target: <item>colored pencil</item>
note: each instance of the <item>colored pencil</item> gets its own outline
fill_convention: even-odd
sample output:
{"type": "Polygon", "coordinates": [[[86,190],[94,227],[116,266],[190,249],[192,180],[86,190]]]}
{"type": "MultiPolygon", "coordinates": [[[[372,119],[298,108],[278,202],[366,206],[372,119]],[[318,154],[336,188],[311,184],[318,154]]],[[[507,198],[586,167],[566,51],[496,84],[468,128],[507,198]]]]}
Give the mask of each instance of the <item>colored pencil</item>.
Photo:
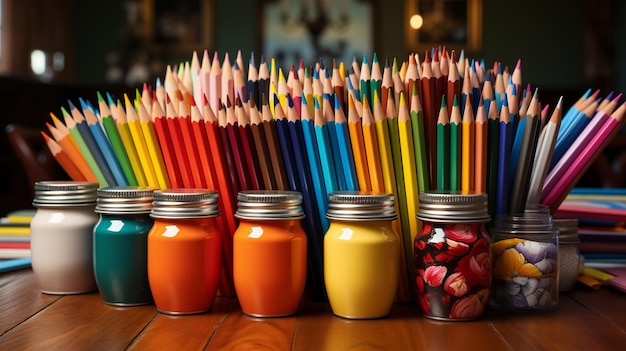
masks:
{"type": "Polygon", "coordinates": [[[237,123],[242,155],[246,163],[251,189],[257,190],[261,188],[261,182],[262,184],[260,165],[257,158],[253,156],[252,148],[254,144],[254,139],[250,127],[250,116],[243,104],[241,99],[237,98],[235,102],[234,112],[237,123]]]}
{"type": "Polygon", "coordinates": [[[363,191],[371,191],[371,185],[364,140],[363,135],[362,121],[354,105],[354,99],[351,94],[348,97],[348,127],[350,136],[350,140],[353,154],[359,189],[363,191]]]}
{"type": "MultiPolygon", "coordinates": [[[[182,151],[185,159],[185,167],[187,167],[188,174],[187,187],[206,188],[206,176],[202,167],[197,143],[198,143],[194,136],[190,110],[184,102],[179,100],[179,108],[177,116],[173,120],[176,125],[177,123],[177,134],[178,132],[182,143],[182,151]]],[[[183,183],[185,184],[184,178],[183,183]]]]}
{"type": "Polygon", "coordinates": [[[450,152],[449,158],[450,162],[449,171],[449,190],[461,190],[462,172],[462,153],[463,149],[462,140],[462,119],[461,110],[456,96],[453,105],[452,112],[450,115],[450,134],[449,138],[450,144],[449,152],[450,152]]]}
{"type": "Polygon", "coordinates": [[[96,161],[94,157],[91,149],[86,143],[82,135],[79,131],[74,120],[68,112],[62,108],[62,114],[64,118],[65,125],[72,136],[77,145],[89,166],[92,171],[96,177],[98,181],[100,187],[106,187],[110,185],[108,184],[114,185],[114,183],[109,183],[109,179],[104,176],[100,163],[96,161]]]}
{"type": "Polygon", "coordinates": [[[562,97],[560,97],[548,123],[541,131],[537,145],[537,149],[531,175],[530,185],[526,202],[526,206],[539,204],[543,183],[547,174],[553,153],[562,117],[562,97]]]}
{"type": "Polygon", "coordinates": [[[546,188],[544,184],[541,203],[548,206],[552,214],[557,210],[569,192],[579,180],[582,175],[586,172],[606,146],[615,136],[624,125],[626,110],[626,105],[622,103],[604,122],[597,132],[591,135],[591,138],[585,138],[585,143],[580,153],[575,154],[575,159],[568,162],[569,166],[563,176],[559,178],[557,182],[553,188],[546,188]]]}
{"type": "MultiPolygon", "coordinates": [[[[240,183],[242,179],[246,181],[242,165],[243,160],[235,157],[232,146],[233,142],[230,138],[230,134],[234,134],[232,127],[228,129],[229,121],[227,114],[229,114],[227,106],[223,102],[221,107],[217,112],[217,123],[219,136],[220,148],[224,156],[225,163],[231,184],[231,197],[235,199],[237,198],[237,194],[242,190],[242,186],[240,183]]],[[[233,123],[234,116],[231,116],[231,119],[230,123],[233,123]]]]}
{"type": "MultiPolygon", "coordinates": [[[[325,216],[328,208],[328,193],[325,187],[323,176],[323,172],[315,134],[314,120],[310,113],[310,109],[308,108],[306,99],[303,99],[302,113],[300,122],[302,129],[304,149],[307,155],[313,188],[315,195],[321,222],[323,232],[327,231],[330,223],[325,216]]],[[[290,118],[296,120],[293,116],[290,118]]]]}
{"type": "Polygon", "coordinates": [[[41,134],[52,155],[67,174],[72,180],[77,181],[85,181],[86,179],[78,167],[74,163],[60,145],[51,137],[46,134],[42,130],[41,134]]]}
{"type": "Polygon", "coordinates": [[[55,141],[57,142],[68,156],[81,172],[86,180],[93,182],[97,182],[97,179],[75,142],[71,139],[71,135],[67,129],[54,114],[50,113],[53,119],[55,125],[60,125],[62,128],[58,128],[46,122],[46,125],[55,141]]]}
{"type": "Polygon", "coordinates": [[[436,183],[436,189],[433,185],[433,188],[439,191],[450,190],[450,164],[451,166],[450,158],[452,153],[450,151],[451,146],[450,137],[450,124],[445,97],[443,96],[436,126],[436,137],[437,153],[436,166],[437,170],[436,183]]]}
{"type": "Polygon", "coordinates": [[[261,112],[256,104],[256,101],[251,94],[249,99],[250,107],[250,130],[252,138],[251,152],[254,152],[258,160],[260,174],[259,174],[261,183],[259,188],[268,190],[277,189],[275,177],[270,157],[265,133],[262,120],[261,112]]]}
{"type": "Polygon", "coordinates": [[[328,194],[340,190],[340,186],[338,181],[339,175],[337,171],[333,153],[332,145],[330,139],[328,121],[324,118],[320,101],[316,98],[314,101],[315,105],[314,112],[314,126],[317,144],[326,190],[328,194]]]}
{"type": "Polygon", "coordinates": [[[144,133],[141,126],[141,121],[140,121],[134,106],[130,100],[127,94],[124,95],[126,116],[128,128],[139,157],[140,163],[146,178],[147,185],[151,187],[160,188],[160,186],[153,161],[151,157],[144,133]]]}
{"type": "Polygon", "coordinates": [[[168,94],[166,95],[165,114],[166,127],[169,133],[171,143],[178,166],[178,173],[179,171],[183,189],[184,188],[193,188],[194,184],[192,172],[188,157],[187,156],[181,128],[181,124],[179,121],[180,116],[174,106],[174,98],[168,94]]]}
{"type": "Polygon", "coordinates": [[[465,111],[464,109],[461,125],[461,185],[460,190],[464,193],[468,193],[474,191],[475,185],[475,162],[477,161],[475,155],[476,144],[474,118],[474,113],[471,107],[472,102],[469,96],[467,97],[465,111]]]}
{"type": "Polygon", "coordinates": [[[484,102],[481,96],[475,120],[474,127],[475,149],[475,154],[474,158],[475,162],[474,171],[474,185],[473,190],[479,193],[487,193],[487,182],[488,176],[487,172],[488,160],[488,154],[487,152],[489,143],[488,134],[488,124],[484,102]]]}
{"type": "Polygon", "coordinates": [[[418,187],[419,191],[426,191],[431,189],[431,183],[429,182],[429,178],[426,148],[425,144],[424,127],[423,113],[420,100],[417,94],[417,86],[413,85],[413,91],[411,95],[410,113],[413,143],[414,149],[415,164],[417,175],[418,187]]]}
{"type": "Polygon", "coordinates": [[[495,215],[506,214],[508,210],[509,186],[509,160],[512,143],[512,134],[510,117],[511,118],[508,108],[507,96],[503,95],[499,124],[498,163],[496,185],[495,215]]]}
{"type": "MultiPolygon", "coordinates": [[[[116,185],[125,186],[129,184],[118,159],[108,138],[105,134],[102,124],[96,115],[92,107],[88,106],[83,99],[79,99],[83,113],[80,117],[85,119],[82,121],[87,124],[89,130],[101,152],[114,178],[116,185]]],[[[76,124],[80,124],[78,120],[76,124]]]]}
{"type": "Polygon", "coordinates": [[[148,184],[140,159],[127,122],[126,113],[123,105],[121,101],[114,102],[111,96],[108,94],[108,103],[111,107],[111,111],[115,120],[122,141],[129,158],[138,186],[147,186],[148,184]]]}
{"type": "Polygon", "coordinates": [[[427,49],[422,67],[422,74],[420,80],[420,93],[424,118],[424,131],[425,141],[429,171],[429,182],[433,184],[436,177],[436,141],[435,137],[436,133],[437,109],[436,111],[438,101],[435,100],[434,92],[434,86],[435,82],[432,73],[430,54],[427,49]]]}
{"type": "Polygon", "coordinates": [[[365,148],[372,191],[379,192],[385,192],[385,186],[379,149],[378,146],[377,128],[369,104],[367,97],[363,94],[363,104],[362,121],[363,137],[365,148]]]}
{"type": "Polygon", "coordinates": [[[490,217],[495,217],[495,210],[497,186],[498,162],[499,128],[500,130],[499,121],[499,114],[495,98],[490,100],[490,105],[487,123],[487,137],[488,141],[487,150],[487,157],[488,161],[487,170],[487,181],[486,185],[487,187],[486,191],[488,195],[488,206],[490,217]]]}
{"type": "Polygon", "coordinates": [[[68,119],[73,120],[74,124],[72,128],[66,121],[66,124],[70,130],[74,128],[79,132],[97,164],[106,180],[108,185],[117,185],[118,177],[115,176],[108,162],[114,163],[109,157],[113,157],[112,152],[105,157],[103,150],[105,148],[104,143],[101,147],[96,140],[84,116],[76,106],[69,100],[68,101],[70,112],[62,108],[63,113],[68,119]]]}
{"type": "Polygon", "coordinates": [[[167,125],[167,119],[166,114],[157,100],[153,99],[153,105],[151,109],[151,118],[156,136],[163,158],[165,170],[167,173],[171,188],[182,188],[183,184],[174,148],[167,125]]]}
{"type": "Polygon", "coordinates": [[[276,182],[277,189],[282,190],[289,190],[289,185],[287,179],[287,174],[283,158],[283,153],[280,147],[276,126],[276,122],[271,113],[268,99],[262,98],[263,103],[262,110],[262,117],[263,119],[262,124],[267,143],[271,164],[276,182]]]}
{"type": "Polygon", "coordinates": [[[100,92],[97,92],[98,105],[100,113],[101,123],[106,132],[106,136],[110,142],[116,157],[121,167],[129,186],[137,186],[138,184],[127,153],[125,149],[115,122],[112,115],[109,107],[100,92]]]}
{"type": "Polygon", "coordinates": [[[171,187],[171,183],[166,169],[166,165],[164,161],[163,153],[160,146],[152,119],[150,115],[144,106],[145,106],[138,96],[135,102],[135,107],[143,136],[145,140],[147,149],[156,177],[158,183],[158,187],[162,189],[166,189],[171,187]]]}
{"type": "Polygon", "coordinates": [[[348,122],[342,109],[340,101],[335,93],[335,103],[334,110],[335,119],[334,123],[336,131],[338,150],[342,167],[340,171],[343,172],[346,185],[345,190],[359,190],[359,186],[357,178],[353,151],[348,126],[348,122]]]}

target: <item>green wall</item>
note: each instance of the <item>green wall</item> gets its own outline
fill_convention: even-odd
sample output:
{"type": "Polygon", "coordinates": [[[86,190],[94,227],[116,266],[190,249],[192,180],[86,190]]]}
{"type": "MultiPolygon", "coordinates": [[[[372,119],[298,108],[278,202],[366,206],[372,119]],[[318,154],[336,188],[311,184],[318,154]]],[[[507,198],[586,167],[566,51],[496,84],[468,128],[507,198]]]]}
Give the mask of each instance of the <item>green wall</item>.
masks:
{"type": "MultiPolygon", "coordinates": [[[[581,8],[582,0],[529,0],[521,2],[514,2],[495,0],[483,0],[483,52],[472,58],[484,59],[486,65],[492,65],[495,59],[512,67],[519,58],[522,62],[523,78],[530,86],[553,90],[581,91],[590,87],[583,86],[581,44],[582,29],[579,24],[583,15],[581,8]]],[[[108,52],[121,47],[121,27],[124,21],[123,0],[105,1],[75,1],[76,55],[77,68],[76,75],[78,84],[97,84],[102,82],[106,68],[104,58],[108,52]]],[[[258,58],[257,47],[258,36],[257,19],[260,12],[256,7],[260,1],[215,0],[215,48],[222,58],[226,51],[233,58],[240,49],[246,62],[252,51],[258,58]]],[[[403,16],[404,0],[377,1],[376,21],[378,33],[376,39],[378,55],[403,58],[409,54],[404,48],[403,16]]],[[[617,62],[625,62],[626,52],[626,4],[621,1],[613,1],[617,11],[614,15],[616,24],[617,62]]],[[[626,69],[624,64],[616,64],[618,77],[616,89],[625,90],[626,69]]],[[[185,58],[178,58],[169,63],[176,64],[185,58]]]]}

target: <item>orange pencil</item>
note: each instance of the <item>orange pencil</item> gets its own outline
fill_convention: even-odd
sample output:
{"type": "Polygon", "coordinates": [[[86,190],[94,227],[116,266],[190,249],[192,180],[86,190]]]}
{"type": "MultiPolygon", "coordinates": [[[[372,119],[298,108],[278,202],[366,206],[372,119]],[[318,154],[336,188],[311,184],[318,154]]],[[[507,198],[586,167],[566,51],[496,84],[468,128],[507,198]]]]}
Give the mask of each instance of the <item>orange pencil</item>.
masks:
{"type": "Polygon", "coordinates": [[[475,142],[475,162],[474,189],[476,192],[483,193],[487,192],[487,164],[488,126],[486,113],[484,103],[481,96],[474,124],[475,142]]]}
{"type": "MultiPolygon", "coordinates": [[[[68,156],[80,171],[85,179],[92,182],[97,182],[97,179],[76,145],[69,136],[71,136],[67,130],[63,131],[60,129],[53,126],[48,123],[45,123],[54,139],[68,156]]],[[[51,116],[55,119],[62,125],[52,113],[51,116]]]]}
{"type": "Polygon", "coordinates": [[[69,175],[72,180],[77,181],[82,181],[86,180],[82,173],[78,168],[72,161],[67,154],[58,143],[49,136],[43,132],[40,132],[44,139],[53,156],[65,171],[69,175]]]}
{"type": "Polygon", "coordinates": [[[357,112],[354,103],[353,95],[349,95],[348,100],[348,126],[355,165],[359,187],[360,190],[365,191],[371,191],[371,183],[367,160],[363,135],[362,121],[357,112]]]}

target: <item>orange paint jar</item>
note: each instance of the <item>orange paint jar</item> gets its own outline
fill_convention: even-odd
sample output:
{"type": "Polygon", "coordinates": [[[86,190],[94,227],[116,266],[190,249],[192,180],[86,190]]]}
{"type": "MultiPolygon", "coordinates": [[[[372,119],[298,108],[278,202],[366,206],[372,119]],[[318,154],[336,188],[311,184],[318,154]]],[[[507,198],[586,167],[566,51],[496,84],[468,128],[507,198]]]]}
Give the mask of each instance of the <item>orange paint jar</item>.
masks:
{"type": "Polygon", "coordinates": [[[304,216],[302,208],[302,196],[299,192],[262,190],[260,191],[243,191],[238,194],[238,208],[235,216],[241,220],[233,238],[233,270],[234,284],[241,308],[244,314],[256,317],[274,317],[291,315],[297,311],[305,287],[307,254],[307,238],[300,221],[304,216]]]}
{"type": "Polygon", "coordinates": [[[154,219],[154,224],[148,235],[147,259],[148,263],[148,280],[157,310],[167,314],[192,314],[205,312],[211,309],[217,292],[221,260],[221,238],[215,216],[219,215],[217,201],[219,196],[216,192],[203,189],[168,189],[154,192],[154,202],[151,215],[154,219]]]}

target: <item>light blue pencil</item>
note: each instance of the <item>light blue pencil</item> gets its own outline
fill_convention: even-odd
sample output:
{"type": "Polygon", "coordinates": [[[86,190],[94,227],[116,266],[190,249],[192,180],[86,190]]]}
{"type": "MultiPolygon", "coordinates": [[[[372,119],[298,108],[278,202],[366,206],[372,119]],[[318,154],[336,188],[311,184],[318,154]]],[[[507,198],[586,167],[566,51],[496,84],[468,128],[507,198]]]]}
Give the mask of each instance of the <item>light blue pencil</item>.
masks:
{"type": "Polygon", "coordinates": [[[336,132],[339,154],[341,159],[342,169],[346,185],[346,190],[359,190],[358,181],[350,137],[346,117],[341,107],[339,100],[335,95],[335,107],[334,105],[335,113],[335,119],[334,123],[336,132]]]}

